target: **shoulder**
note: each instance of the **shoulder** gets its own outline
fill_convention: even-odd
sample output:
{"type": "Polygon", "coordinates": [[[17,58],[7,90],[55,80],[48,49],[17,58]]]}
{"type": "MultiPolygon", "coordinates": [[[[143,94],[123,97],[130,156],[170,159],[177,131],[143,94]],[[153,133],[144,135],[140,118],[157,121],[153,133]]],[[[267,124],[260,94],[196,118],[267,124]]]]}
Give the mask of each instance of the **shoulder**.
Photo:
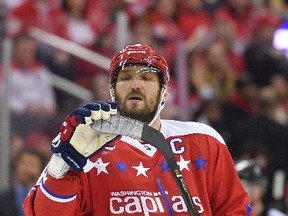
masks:
{"type": "Polygon", "coordinates": [[[210,126],[209,125],[198,122],[190,121],[185,122],[181,121],[169,120],[161,120],[161,133],[163,133],[165,137],[173,136],[178,135],[183,135],[200,134],[210,136],[218,140],[220,143],[225,144],[225,142],[223,138],[215,129],[210,126]]]}

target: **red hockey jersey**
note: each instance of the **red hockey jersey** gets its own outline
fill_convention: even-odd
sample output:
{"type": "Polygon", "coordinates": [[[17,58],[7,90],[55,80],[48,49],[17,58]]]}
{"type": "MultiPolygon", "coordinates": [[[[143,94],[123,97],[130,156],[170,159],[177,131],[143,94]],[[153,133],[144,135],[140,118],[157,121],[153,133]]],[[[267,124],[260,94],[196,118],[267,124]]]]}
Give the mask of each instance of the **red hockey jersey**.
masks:
{"type": "MultiPolygon", "coordinates": [[[[144,216],[163,215],[189,215],[181,194],[176,184],[166,161],[161,153],[151,145],[143,143],[129,137],[123,136],[112,144],[104,148],[91,159],[95,164],[94,168],[87,173],[76,173],[70,170],[64,178],[56,180],[44,171],[39,183],[32,188],[23,205],[26,216],[43,215],[47,216],[58,215],[72,216],[87,215],[95,216],[118,215],[144,216]]],[[[211,216],[253,215],[248,196],[241,184],[234,168],[234,164],[227,147],[222,138],[215,130],[204,124],[193,122],[182,122],[170,120],[161,120],[161,131],[168,141],[195,203],[200,215],[211,216]]]]}

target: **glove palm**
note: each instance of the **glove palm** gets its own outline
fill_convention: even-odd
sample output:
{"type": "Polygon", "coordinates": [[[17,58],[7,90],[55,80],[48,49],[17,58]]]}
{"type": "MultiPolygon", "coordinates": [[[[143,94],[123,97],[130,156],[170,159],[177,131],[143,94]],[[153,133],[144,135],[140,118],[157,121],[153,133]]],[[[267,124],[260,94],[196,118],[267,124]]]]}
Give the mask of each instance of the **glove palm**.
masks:
{"type": "Polygon", "coordinates": [[[67,172],[67,165],[62,161],[64,160],[70,167],[76,171],[81,171],[88,172],[92,168],[91,166],[87,167],[90,157],[97,152],[104,146],[106,145],[117,137],[117,135],[110,134],[98,133],[91,128],[91,123],[96,120],[107,120],[112,115],[117,114],[117,107],[116,103],[108,102],[102,102],[98,101],[98,102],[87,104],[84,107],[76,109],[67,116],[63,124],[57,137],[52,142],[51,149],[53,153],[55,153],[49,163],[48,170],[55,177],[63,176],[63,172],[67,172]],[[60,155],[63,160],[59,159],[60,155]]]}

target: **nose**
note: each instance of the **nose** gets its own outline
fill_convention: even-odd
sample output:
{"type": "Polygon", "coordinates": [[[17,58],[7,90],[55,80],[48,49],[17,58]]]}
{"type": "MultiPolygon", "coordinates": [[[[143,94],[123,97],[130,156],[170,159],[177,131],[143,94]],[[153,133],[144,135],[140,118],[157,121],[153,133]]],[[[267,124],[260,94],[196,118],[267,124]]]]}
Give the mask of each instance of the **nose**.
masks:
{"type": "Polygon", "coordinates": [[[133,82],[131,86],[131,89],[139,89],[140,88],[142,84],[141,80],[137,79],[133,79],[133,82]]]}

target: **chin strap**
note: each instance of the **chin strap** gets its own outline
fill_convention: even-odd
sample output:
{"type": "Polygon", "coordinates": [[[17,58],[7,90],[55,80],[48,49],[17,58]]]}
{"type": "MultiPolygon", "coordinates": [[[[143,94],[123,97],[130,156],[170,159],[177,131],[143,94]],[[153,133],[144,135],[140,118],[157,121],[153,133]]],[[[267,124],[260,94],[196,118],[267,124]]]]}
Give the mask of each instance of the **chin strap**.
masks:
{"type": "MultiPolygon", "coordinates": [[[[151,121],[148,125],[150,126],[153,125],[153,124],[156,120],[158,116],[163,109],[165,105],[165,101],[164,103],[163,100],[165,94],[167,90],[167,86],[162,86],[160,99],[159,102],[157,109],[157,113],[156,111],[155,115],[151,121]]],[[[112,88],[114,87],[110,87],[110,96],[112,101],[115,102],[114,92],[112,91],[116,91],[112,88]]]]}
{"type": "Polygon", "coordinates": [[[114,97],[115,92],[114,94],[115,91],[113,87],[114,86],[110,86],[110,90],[109,88],[110,95],[112,102],[115,102],[115,95],[114,97]]]}
{"type": "Polygon", "coordinates": [[[167,87],[165,86],[163,86],[161,90],[161,94],[159,102],[157,109],[157,112],[156,112],[154,117],[150,123],[148,124],[149,126],[153,125],[161,111],[162,111],[165,105],[165,101],[164,103],[163,100],[165,94],[167,90],[167,87]]]}

